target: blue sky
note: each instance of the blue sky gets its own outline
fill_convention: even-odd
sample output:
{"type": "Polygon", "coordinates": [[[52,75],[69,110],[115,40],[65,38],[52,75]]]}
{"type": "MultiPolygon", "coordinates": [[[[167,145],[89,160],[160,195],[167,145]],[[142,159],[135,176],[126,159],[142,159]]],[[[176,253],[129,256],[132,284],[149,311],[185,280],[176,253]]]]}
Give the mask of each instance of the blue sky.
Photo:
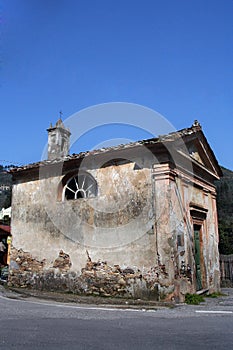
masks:
{"type": "MultiPolygon", "coordinates": [[[[233,0],[227,0],[51,0],[2,0],[0,7],[1,16],[0,55],[0,97],[1,119],[0,160],[26,164],[40,159],[47,137],[46,128],[59,118],[59,111],[62,110],[64,119],[83,109],[93,105],[117,101],[139,104],[159,112],[177,129],[189,127],[195,119],[199,120],[206,136],[220,164],[233,170],[233,17],[233,0]]],[[[112,127],[110,136],[125,138],[128,132],[131,139],[145,138],[145,132],[138,130],[112,127]]],[[[85,145],[79,144],[72,152],[76,152],[93,147],[95,134],[91,133],[89,141],[85,138],[85,145]]],[[[107,137],[101,128],[102,138],[107,137]]]]}

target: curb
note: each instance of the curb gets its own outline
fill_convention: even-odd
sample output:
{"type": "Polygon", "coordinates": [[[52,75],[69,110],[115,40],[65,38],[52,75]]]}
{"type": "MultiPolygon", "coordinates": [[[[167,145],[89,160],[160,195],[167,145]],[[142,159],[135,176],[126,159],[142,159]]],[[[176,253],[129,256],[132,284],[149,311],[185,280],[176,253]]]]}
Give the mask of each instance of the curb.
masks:
{"type": "Polygon", "coordinates": [[[18,288],[7,287],[3,286],[4,292],[4,296],[11,299],[19,299],[34,298],[44,300],[48,300],[56,302],[69,303],[75,303],[81,305],[93,305],[101,307],[108,307],[119,308],[126,309],[124,308],[143,309],[150,309],[171,308],[175,308],[176,304],[169,302],[151,301],[149,300],[135,299],[115,298],[111,297],[89,296],[80,295],[67,293],[62,293],[51,291],[50,292],[18,288]]]}

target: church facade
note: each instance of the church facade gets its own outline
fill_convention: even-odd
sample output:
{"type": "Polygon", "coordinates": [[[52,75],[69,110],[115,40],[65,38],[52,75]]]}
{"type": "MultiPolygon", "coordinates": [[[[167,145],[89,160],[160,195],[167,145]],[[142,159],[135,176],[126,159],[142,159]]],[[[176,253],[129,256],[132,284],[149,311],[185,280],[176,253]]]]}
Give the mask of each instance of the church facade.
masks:
{"type": "Polygon", "coordinates": [[[210,292],[218,291],[220,287],[219,256],[218,251],[218,229],[215,181],[221,177],[221,170],[198,121],[189,128],[155,138],[78,154],[68,155],[70,132],[59,119],[55,126],[50,126],[48,130],[48,160],[13,169],[12,226],[12,241],[9,285],[52,290],[67,291],[81,294],[183,301],[186,293],[194,293],[206,290],[210,292]]]}

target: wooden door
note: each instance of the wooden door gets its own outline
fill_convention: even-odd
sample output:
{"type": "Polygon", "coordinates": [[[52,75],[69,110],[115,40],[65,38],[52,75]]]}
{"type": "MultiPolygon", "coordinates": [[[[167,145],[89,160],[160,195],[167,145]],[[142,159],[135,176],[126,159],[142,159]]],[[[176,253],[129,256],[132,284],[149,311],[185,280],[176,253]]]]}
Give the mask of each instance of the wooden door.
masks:
{"type": "Polygon", "coordinates": [[[200,231],[201,227],[197,225],[194,225],[194,239],[195,257],[196,276],[196,279],[197,291],[202,289],[202,284],[201,267],[201,258],[200,239],[200,231]]]}

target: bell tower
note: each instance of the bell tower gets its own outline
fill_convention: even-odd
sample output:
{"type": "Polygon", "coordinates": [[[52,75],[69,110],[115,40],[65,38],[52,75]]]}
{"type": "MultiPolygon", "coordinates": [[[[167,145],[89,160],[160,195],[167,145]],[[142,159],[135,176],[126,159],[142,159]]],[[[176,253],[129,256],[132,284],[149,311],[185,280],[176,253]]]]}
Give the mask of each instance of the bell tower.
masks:
{"type": "Polygon", "coordinates": [[[55,126],[49,125],[51,126],[47,129],[48,133],[48,160],[52,160],[57,158],[61,158],[69,154],[70,142],[70,136],[71,134],[68,128],[65,127],[60,117],[59,119],[56,123],[55,126]]]}

